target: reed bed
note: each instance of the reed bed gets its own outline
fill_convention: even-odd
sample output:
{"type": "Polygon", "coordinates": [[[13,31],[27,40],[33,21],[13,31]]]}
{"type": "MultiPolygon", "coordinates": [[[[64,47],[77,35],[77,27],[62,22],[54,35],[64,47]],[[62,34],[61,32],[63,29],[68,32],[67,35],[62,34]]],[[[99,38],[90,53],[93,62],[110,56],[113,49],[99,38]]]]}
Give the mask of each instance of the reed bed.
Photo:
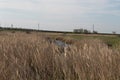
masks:
{"type": "Polygon", "coordinates": [[[23,34],[11,34],[13,35],[0,36],[0,80],[120,80],[120,52],[116,50],[114,50],[110,48],[105,44],[101,41],[97,39],[92,39],[86,40],[86,39],[79,41],[75,41],[73,44],[69,45],[66,49],[65,47],[61,53],[60,48],[60,47],[53,43],[49,43],[49,42],[43,35],[23,34]]]}

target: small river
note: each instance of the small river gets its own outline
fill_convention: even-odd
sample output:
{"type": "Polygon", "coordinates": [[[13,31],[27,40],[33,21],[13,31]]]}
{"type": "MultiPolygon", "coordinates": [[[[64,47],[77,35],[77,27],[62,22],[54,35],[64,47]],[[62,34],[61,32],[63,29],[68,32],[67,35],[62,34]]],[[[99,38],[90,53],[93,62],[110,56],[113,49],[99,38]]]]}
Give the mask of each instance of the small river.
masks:
{"type": "Polygon", "coordinates": [[[68,44],[67,44],[64,42],[60,40],[55,40],[54,42],[57,46],[65,48],[63,47],[66,47],[70,45],[68,44]]]}

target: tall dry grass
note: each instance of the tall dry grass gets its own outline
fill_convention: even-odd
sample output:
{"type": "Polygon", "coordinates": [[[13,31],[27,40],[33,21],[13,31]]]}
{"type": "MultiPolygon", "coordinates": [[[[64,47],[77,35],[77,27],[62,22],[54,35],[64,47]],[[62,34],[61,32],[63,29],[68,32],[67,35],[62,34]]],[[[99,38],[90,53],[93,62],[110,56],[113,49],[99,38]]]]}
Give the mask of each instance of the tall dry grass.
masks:
{"type": "Polygon", "coordinates": [[[0,80],[120,80],[120,52],[111,49],[106,46],[102,41],[98,40],[85,40],[73,42],[75,43],[71,45],[68,48],[61,52],[59,47],[53,43],[49,43],[44,37],[40,35],[26,34],[11,34],[13,35],[0,36],[0,80]],[[66,55],[63,54],[66,53],[66,55]]]}

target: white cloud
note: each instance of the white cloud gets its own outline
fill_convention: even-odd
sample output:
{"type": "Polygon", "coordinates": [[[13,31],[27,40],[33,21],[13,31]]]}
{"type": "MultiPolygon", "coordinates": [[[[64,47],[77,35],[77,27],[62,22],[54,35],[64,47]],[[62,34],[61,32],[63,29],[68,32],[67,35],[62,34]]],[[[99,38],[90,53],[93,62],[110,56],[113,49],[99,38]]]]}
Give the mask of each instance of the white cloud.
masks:
{"type": "Polygon", "coordinates": [[[83,7],[83,10],[80,11],[86,10],[84,9],[86,8],[90,9],[89,8],[89,7],[94,8],[96,8],[96,6],[99,7],[101,5],[106,3],[106,0],[19,0],[21,1],[16,0],[12,0],[8,1],[9,0],[4,1],[2,0],[0,3],[0,8],[12,8],[17,9],[30,10],[34,10],[32,11],[37,10],[45,9],[43,10],[47,9],[46,10],[50,9],[55,12],[55,11],[58,12],[56,11],[63,9],[61,10],[66,11],[66,9],[71,10],[69,9],[74,10],[79,8],[82,9],[83,7]],[[83,6],[86,5],[88,6],[83,6]],[[37,3],[34,3],[35,2],[37,3]]]}
{"type": "MultiPolygon", "coordinates": [[[[12,9],[21,10],[34,12],[35,13],[42,13],[47,16],[58,16],[62,17],[76,15],[81,16],[79,15],[83,16],[84,14],[95,13],[100,13],[98,14],[106,13],[106,14],[110,12],[112,15],[112,12],[115,16],[115,12],[118,16],[117,12],[119,12],[119,10],[114,11],[106,10],[106,9],[110,7],[114,7],[115,5],[108,4],[109,0],[18,0],[20,1],[16,0],[0,0],[0,9],[7,9],[5,8],[12,9]]],[[[120,6],[118,5],[120,4],[116,5],[116,6],[120,6]]]]}

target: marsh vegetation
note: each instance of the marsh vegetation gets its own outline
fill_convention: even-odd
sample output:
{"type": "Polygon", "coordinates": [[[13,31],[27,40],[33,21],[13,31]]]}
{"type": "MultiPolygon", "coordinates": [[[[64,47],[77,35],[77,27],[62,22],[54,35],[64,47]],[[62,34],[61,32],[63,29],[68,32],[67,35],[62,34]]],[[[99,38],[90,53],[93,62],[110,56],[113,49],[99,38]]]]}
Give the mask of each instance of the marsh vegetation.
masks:
{"type": "MultiPolygon", "coordinates": [[[[0,35],[0,80],[120,80],[120,52],[117,48],[119,48],[119,45],[115,48],[109,48],[105,41],[108,41],[102,39],[96,38],[92,38],[76,39],[79,37],[73,36],[68,36],[70,37],[66,39],[64,38],[58,38],[55,36],[57,38],[51,38],[50,34],[36,33],[27,34],[23,32],[10,33],[8,32],[1,32],[0,35]],[[52,42],[49,42],[47,37],[49,37],[52,39],[58,39],[70,44],[67,48],[63,48],[63,49],[59,46],[52,42]],[[60,51],[63,50],[65,51],[60,51]]],[[[119,42],[119,39],[116,40],[119,42]]]]}

